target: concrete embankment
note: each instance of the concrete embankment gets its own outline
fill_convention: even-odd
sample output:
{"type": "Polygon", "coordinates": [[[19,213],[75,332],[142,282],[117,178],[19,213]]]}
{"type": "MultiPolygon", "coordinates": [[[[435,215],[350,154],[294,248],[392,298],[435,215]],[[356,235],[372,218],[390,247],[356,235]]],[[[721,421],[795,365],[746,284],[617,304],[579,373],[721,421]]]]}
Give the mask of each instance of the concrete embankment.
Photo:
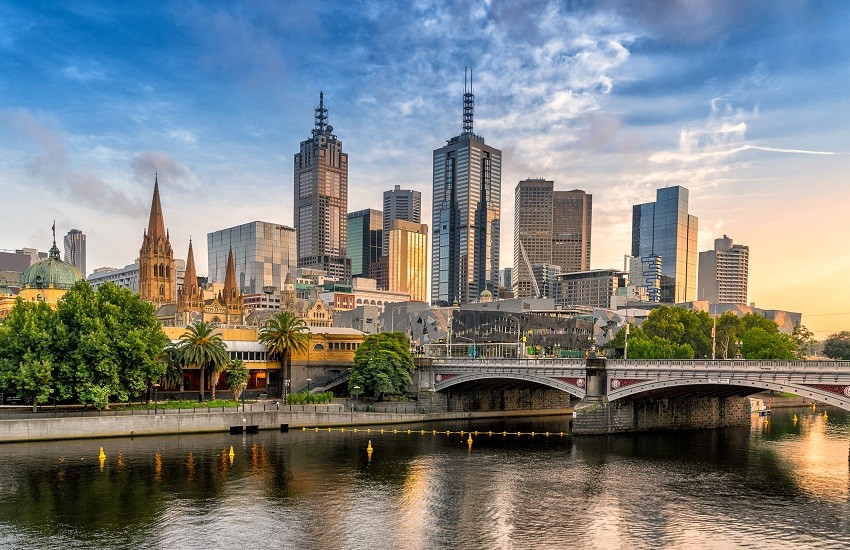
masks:
{"type": "Polygon", "coordinates": [[[571,409],[433,413],[429,414],[330,411],[312,410],[291,411],[287,410],[243,411],[242,410],[206,411],[171,410],[161,411],[157,414],[116,414],[102,413],[83,416],[37,415],[27,418],[0,419],[0,443],[14,442],[157,435],[227,432],[233,427],[257,426],[260,430],[279,430],[283,424],[292,429],[307,427],[356,426],[415,423],[433,421],[571,414],[571,409]]]}

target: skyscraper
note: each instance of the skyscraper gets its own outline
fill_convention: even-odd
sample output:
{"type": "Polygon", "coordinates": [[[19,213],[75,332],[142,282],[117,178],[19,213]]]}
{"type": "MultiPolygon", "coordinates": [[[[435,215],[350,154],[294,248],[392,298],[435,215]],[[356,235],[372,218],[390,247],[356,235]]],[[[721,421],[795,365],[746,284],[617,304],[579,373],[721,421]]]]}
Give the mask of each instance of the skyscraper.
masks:
{"type": "Polygon", "coordinates": [[[383,195],[383,241],[382,246],[383,250],[382,255],[388,255],[388,238],[392,223],[396,219],[409,221],[417,224],[421,222],[421,192],[413,190],[402,190],[399,185],[395,185],[393,190],[385,191],[383,195]]]}
{"type": "Polygon", "coordinates": [[[296,229],[284,225],[260,221],[255,221],[207,234],[208,264],[208,276],[210,282],[225,282],[227,275],[227,260],[232,250],[234,261],[236,286],[243,294],[255,294],[263,292],[263,287],[274,287],[279,291],[283,290],[287,274],[292,273],[294,279],[296,264],[296,229]]]}
{"type": "Polygon", "coordinates": [[[374,209],[366,209],[347,214],[347,255],[351,262],[351,269],[352,277],[369,277],[369,271],[371,264],[377,261],[382,255],[384,225],[382,212],[374,209]]]}
{"type": "Polygon", "coordinates": [[[428,235],[428,226],[404,220],[393,220],[388,238],[389,242],[389,253],[387,259],[387,265],[388,291],[408,293],[412,301],[425,301],[427,285],[426,278],[428,235]]]}
{"type": "Polygon", "coordinates": [[[734,244],[732,239],[725,235],[714,241],[714,250],[699,252],[699,274],[697,299],[702,300],[707,300],[713,304],[724,303],[747,305],[749,246],[734,244]]]}
{"type": "Polygon", "coordinates": [[[484,289],[496,294],[498,290],[499,264],[501,171],[502,151],[486,145],[483,138],[473,132],[474,97],[471,84],[464,84],[462,133],[447,141],[447,145],[433,152],[433,201],[431,302],[436,305],[449,305],[457,301],[462,303],[475,300],[484,289]]]}
{"type": "Polygon", "coordinates": [[[84,233],[77,229],[71,229],[64,238],[64,257],[65,261],[77,267],[84,276],[86,275],[86,237],[84,233]]]}
{"type": "Polygon", "coordinates": [[[333,127],[328,124],[328,111],[323,104],[323,93],[320,93],[320,104],[315,110],[315,123],[311,138],[300,143],[300,151],[294,155],[294,217],[297,234],[297,267],[321,269],[329,276],[344,279],[351,279],[351,265],[347,255],[347,207],[348,155],[342,151],[342,143],[333,132],[333,127]]]}
{"type": "Polygon", "coordinates": [[[660,301],[666,303],[680,303],[694,300],[696,296],[698,218],[688,213],[689,190],[680,186],[657,189],[657,201],[633,206],[632,237],[632,248],[631,255],[644,261],[645,257],[656,256],[660,257],[661,268],[660,301]]]}
{"type": "MultiPolygon", "coordinates": [[[[524,180],[518,183],[515,192],[514,245],[513,289],[517,297],[530,297],[535,294],[534,285],[531,278],[536,266],[547,266],[548,271],[541,268],[536,270],[537,274],[552,273],[551,267],[555,266],[563,273],[589,270],[591,246],[591,214],[592,196],[581,190],[555,191],[553,182],[538,178],[524,180]]],[[[551,297],[548,293],[543,293],[543,280],[537,280],[537,288],[544,296],[551,297]]]]}

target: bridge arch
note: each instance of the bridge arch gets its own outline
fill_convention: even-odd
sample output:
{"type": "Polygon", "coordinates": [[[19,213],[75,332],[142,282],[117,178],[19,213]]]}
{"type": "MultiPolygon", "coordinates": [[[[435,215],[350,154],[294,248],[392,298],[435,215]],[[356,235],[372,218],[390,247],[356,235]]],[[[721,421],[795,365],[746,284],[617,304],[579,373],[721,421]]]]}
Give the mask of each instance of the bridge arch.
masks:
{"type": "Polygon", "coordinates": [[[608,400],[612,401],[626,397],[663,389],[690,386],[703,386],[752,388],[756,390],[771,390],[790,393],[814,400],[824,404],[835,406],[850,412],[850,396],[845,396],[807,385],[760,380],[731,379],[727,382],[719,383],[704,379],[686,378],[673,378],[675,379],[654,380],[632,384],[616,389],[608,389],[608,400]]]}
{"type": "Polygon", "coordinates": [[[451,375],[453,376],[435,383],[434,388],[438,391],[442,391],[456,385],[468,382],[473,382],[485,379],[501,379],[516,380],[535,383],[566,392],[581,399],[584,399],[586,393],[584,389],[560,379],[528,373],[497,373],[478,372],[474,373],[451,375]]]}

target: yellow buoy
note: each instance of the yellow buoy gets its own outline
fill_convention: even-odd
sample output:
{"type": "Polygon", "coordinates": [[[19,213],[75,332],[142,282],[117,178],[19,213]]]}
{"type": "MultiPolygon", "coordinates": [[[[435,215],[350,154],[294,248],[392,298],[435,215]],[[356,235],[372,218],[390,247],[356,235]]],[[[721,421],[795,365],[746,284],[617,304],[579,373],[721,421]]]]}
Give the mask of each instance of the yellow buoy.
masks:
{"type": "Polygon", "coordinates": [[[316,426],[315,431],[318,432],[319,430],[318,426],[317,428],[316,426]]]}
{"type": "Polygon", "coordinates": [[[358,431],[356,427],[355,429],[354,427],[353,432],[357,432],[358,431]]]}
{"type": "Polygon", "coordinates": [[[306,427],[302,427],[302,431],[306,431],[306,427]]]}
{"type": "Polygon", "coordinates": [[[105,459],[106,457],[103,447],[100,447],[99,454],[99,458],[105,459]]]}
{"type": "Polygon", "coordinates": [[[371,452],[373,449],[372,445],[371,440],[369,440],[367,446],[367,451],[371,452]]]}
{"type": "Polygon", "coordinates": [[[535,432],[532,431],[531,434],[532,438],[533,437],[535,436],[535,432]]]}
{"type": "Polygon", "coordinates": [[[436,433],[436,430],[433,430],[432,433],[432,435],[436,435],[437,431],[436,433]]]}
{"type": "Polygon", "coordinates": [[[371,429],[369,428],[367,428],[367,433],[371,433],[371,429]]]}
{"type": "Polygon", "coordinates": [[[468,439],[467,442],[470,451],[473,443],[472,435],[470,434],[468,439]]]}
{"type": "Polygon", "coordinates": [[[798,421],[798,418],[796,414],[794,414],[793,418],[793,422],[795,426],[796,425],[798,421]]]}
{"type": "Polygon", "coordinates": [[[411,434],[411,430],[409,428],[407,431],[408,436],[409,435],[411,434]]]}
{"type": "Polygon", "coordinates": [[[828,416],[827,411],[824,411],[823,418],[824,416],[824,420],[828,420],[828,416]]]}

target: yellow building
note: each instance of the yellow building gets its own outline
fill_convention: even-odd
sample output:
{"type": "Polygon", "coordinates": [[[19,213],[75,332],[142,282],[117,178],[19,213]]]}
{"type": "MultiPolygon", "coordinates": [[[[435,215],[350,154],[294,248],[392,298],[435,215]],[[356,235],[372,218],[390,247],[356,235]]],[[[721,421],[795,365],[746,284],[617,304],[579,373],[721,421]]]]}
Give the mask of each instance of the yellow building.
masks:
{"type": "MultiPolygon", "coordinates": [[[[355,352],[365,338],[365,333],[352,329],[329,327],[311,327],[310,341],[305,351],[293,353],[292,360],[292,379],[289,384],[290,391],[299,391],[307,386],[307,378],[316,383],[335,378],[353,365],[355,352]]],[[[259,328],[221,328],[216,331],[223,339],[232,360],[241,359],[249,369],[249,379],[246,392],[258,394],[266,393],[270,397],[280,397],[286,382],[280,378],[280,360],[269,358],[264,345],[259,342],[259,328]]],[[[197,391],[199,387],[199,369],[184,369],[184,391],[197,391]]],[[[164,332],[171,341],[177,343],[186,329],[181,327],[163,327],[164,332]]],[[[216,390],[227,390],[226,381],[222,376],[216,390]]]]}
{"type": "Polygon", "coordinates": [[[398,219],[393,220],[389,234],[388,243],[387,279],[389,291],[408,293],[412,301],[426,301],[428,230],[428,225],[398,219]]]}

